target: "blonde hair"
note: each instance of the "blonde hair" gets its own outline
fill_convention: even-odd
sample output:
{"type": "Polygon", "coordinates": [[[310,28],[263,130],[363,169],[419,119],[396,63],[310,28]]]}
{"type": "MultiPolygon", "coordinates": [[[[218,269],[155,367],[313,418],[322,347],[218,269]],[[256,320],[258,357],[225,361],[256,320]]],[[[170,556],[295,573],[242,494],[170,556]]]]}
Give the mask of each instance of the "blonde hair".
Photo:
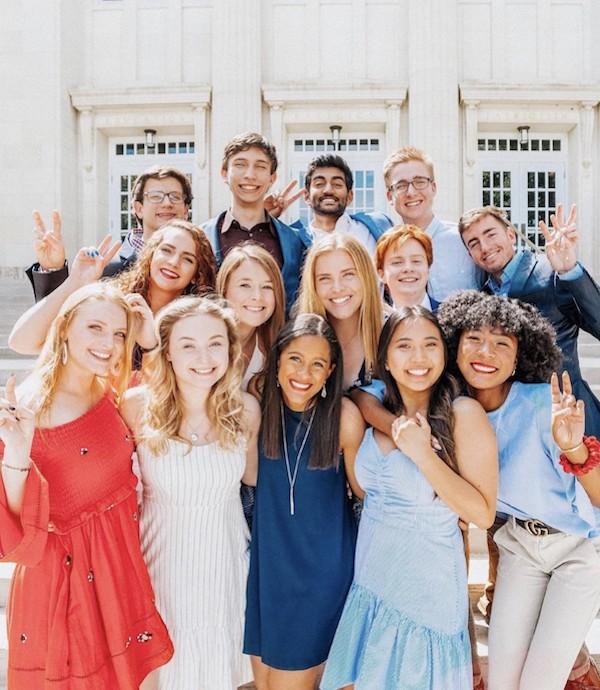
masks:
{"type": "Polygon", "coordinates": [[[383,266],[386,254],[395,245],[401,246],[410,239],[414,239],[422,246],[427,258],[428,265],[431,266],[433,262],[433,251],[432,242],[429,235],[417,226],[408,224],[395,226],[391,228],[381,235],[377,242],[375,252],[375,264],[378,271],[383,270],[383,266]]]}
{"type": "Polygon", "coordinates": [[[155,327],[158,345],[145,359],[143,369],[149,396],[141,438],[155,455],[165,452],[168,440],[173,439],[192,445],[179,433],[183,417],[183,405],[175,374],[167,356],[172,332],[176,323],[185,318],[198,315],[210,315],[224,322],[227,330],[229,345],[229,365],[223,377],[214,384],[207,399],[207,415],[212,427],[216,429],[218,443],[224,448],[233,448],[245,433],[243,396],[241,391],[242,373],[241,347],[236,333],[237,323],[233,310],[216,296],[202,297],[185,296],[173,301],[161,309],[156,316],[155,327]]]}
{"type": "Polygon", "coordinates": [[[327,313],[324,304],[317,294],[315,276],[316,261],[321,256],[332,251],[341,250],[346,252],[353,262],[363,289],[362,303],[359,309],[359,328],[365,354],[365,364],[367,372],[373,370],[377,357],[377,347],[382,325],[382,306],[378,284],[373,263],[368,253],[361,243],[350,235],[343,235],[334,233],[321,239],[310,248],[306,256],[296,308],[296,313],[314,313],[327,318],[327,313]]]}
{"type": "Polygon", "coordinates": [[[185,220],[177,219],[170,221],[155,231],[144,245],[143,249],[139,257],[131,267],[114,278],[113,281],[125,294],[136,293],[148,300],[150,285],[150,268],[155,252],[169,229],[177,229],[185,231],[190,235],[195,244],[196,271],[189,284],[184,290],[185,294],[193,293],[200,294],[204,292],[214,290],[216,273],[216,260],[208,238],[202,229],[185,220]]]}
{"type": "Polygon", "coordinates": [[[285,321],[285,291],[281,272],[275,259],[260,245],[253,243],[244,243],[231,249],[225,258],[217,274],[216,291],[225,298],[231,276],[245,261],[256,262],[266,273],[273,286],[275,306],[272,314],[268,320],[257,329],[259,340],[264,352],[268,354],[275,340],[285,321]]]}
{"type": "Polygon", "coordinates": [[[94,379],[104,387],[111,387],[117,399],[126,389],[130,381],[132,354],[135,342],[134,314],[123,293],[113,285],[103,282],[88,285],[77,290],[66,299],[51,326],[43,347],[33,371],[31,381],[26,387],[34,397],[36,418],[38,423],[47,412],[52,404],[57,385],[65,367],[63,355],[67,340],[67,332],[80,307],[87,301],[110,302],[122,308],[127,318],[126,335],[123,355],[116,371],[106,384],[99,376],[94,379]]]}
{"type": "Polygon", "coordinates": [[[428,169],[432,180],[435,179],[434,167],[433,162],[429,155],[417,148],[410,146],[406,146],[389,155],[384,162],[383,169],[384,182],[387,189],[390,185],[390,176],[395,166],[401,163],[405,163],[411,161],[418,161],[424,163],[428,169]]]}

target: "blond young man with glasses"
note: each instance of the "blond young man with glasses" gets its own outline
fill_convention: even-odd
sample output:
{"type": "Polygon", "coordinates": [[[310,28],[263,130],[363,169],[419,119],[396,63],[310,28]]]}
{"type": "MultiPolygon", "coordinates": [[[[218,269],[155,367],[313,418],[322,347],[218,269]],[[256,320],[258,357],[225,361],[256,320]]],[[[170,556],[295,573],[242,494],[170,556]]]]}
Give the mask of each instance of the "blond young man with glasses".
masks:
{"type": "Polygon", "coordinates": [[[461,289],[478,289],[483,281],[483,276],[469,255],[459,235],[456,223],[442,221],[433,214],[433,204],[437,190],[433,163],[427,154],[416,148],[408,146],[393,153],[386,159],[383,169],[384,179],[390,204],[401,217],[404,224],[416,225],[428,234],[432,241],[434,260],[430,270],[429,283],[429,293],[435,300],[440,302],[449,295],[461,289]]]}

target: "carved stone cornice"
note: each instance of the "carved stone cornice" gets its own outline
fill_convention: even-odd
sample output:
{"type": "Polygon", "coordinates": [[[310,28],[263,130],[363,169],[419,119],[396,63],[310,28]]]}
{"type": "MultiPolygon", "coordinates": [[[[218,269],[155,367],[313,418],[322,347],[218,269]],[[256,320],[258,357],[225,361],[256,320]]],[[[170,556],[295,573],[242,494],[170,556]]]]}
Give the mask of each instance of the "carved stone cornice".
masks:
{"type": "Polygon", "coordinates": [[[370,107],[377,106],[384,108],[392,104],[400,106],[405,102],[408,88],[395,85],[382,85],[365,84],[334,86],[297,84],[299,85],[263,85],[262,89],[264,102],[270,106],[277,104],[285,110],[296,108],[332,108],[339,107],[349,110],[358,106],[370,107]]]}
{"type": "Polygon", "coordinates": [[[543,105],[552,106],[560,106],[579,105],[583,102],[600,102],[600,88],[599,84],[581,85],[562,85],[552,84],[524,85],[512,84],[508,85],[494,84],[477,84],[465,82],[459,85],[461,103],[468,101],[478,101],[485,107],[501,104],[519,104],[528,103],[535,107],[543,105]]]}
{"type": "Polygon", "coordinates": [[[104,89],[82,88],[74,89],[70,92],[71,102],[74,108],[78,110],[91,109],[95,111],[106,110],[125,110],[129,112],[135,109],[142,110],[146,108],[156,109],[165,108],[189,108],[200,105],[210,106],[211,98],[211,87],[207,85],[191,85],[176,87],[136,87],[120,89],[104,89]]]}

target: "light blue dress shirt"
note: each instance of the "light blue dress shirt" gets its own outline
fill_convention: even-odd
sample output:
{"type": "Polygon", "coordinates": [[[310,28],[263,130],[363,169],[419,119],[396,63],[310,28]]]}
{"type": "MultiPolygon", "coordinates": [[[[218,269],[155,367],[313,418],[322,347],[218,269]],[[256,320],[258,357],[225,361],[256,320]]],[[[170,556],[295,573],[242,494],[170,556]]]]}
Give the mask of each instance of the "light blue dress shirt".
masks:
{"type": "Polygon", "coordinates": [[[553,440],[551,432],[551,397],[549,384],[528,384],[514,382],[504,403],[498,409],[488,413],[488,418],[495,429],[499,453],[499,481],[497,505],[498,512],[521,519],[538,519],[563,532],[584,537],[600,536],[600,511],[594,508],[586,492],[574,475],[565,473],[559,463],[560,450],[553,440]]]}
{"type": "Polygon", "coordinates": [[[457,224],[441,220],[434,216],[430,224],[425,230],[431,239],[433,247],[433,263],[430,269],[428,285],[428,293],[436,300],[440,302],[451,294],[463,289],[479,289],[483,283],[483,274],[476,266],[470,256],[459,234],[457,224]]]}

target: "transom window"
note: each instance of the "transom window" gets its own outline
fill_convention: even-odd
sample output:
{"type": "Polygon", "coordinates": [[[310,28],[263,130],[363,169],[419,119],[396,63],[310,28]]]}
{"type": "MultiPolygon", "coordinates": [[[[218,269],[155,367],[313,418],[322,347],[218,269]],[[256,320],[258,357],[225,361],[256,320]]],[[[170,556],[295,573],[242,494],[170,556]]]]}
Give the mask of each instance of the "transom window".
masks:
{"type": "Polygon", "coordinates": [[[522,146],[518,140],[507,136],[498,135],[478,139],[479,159],[480,198],[481,205],[493,205],[505,210],[508,216],[519,232],[518,247],[527,246],[536,250],[543,250],[544,240],[537,223],[542,220],[549,224],[551,215],[555,212],[558,203],[567,203],[566,174],[566,139],[561,135],[535,136],[530,138],[527,146],[522,146]]]}
{"type": "MultiPolygon", "coordinates": [[[[298,180],[298,188],[304,187],[304,181],[307,168],[311,160],[321,153],[338,153],[347,162],[353,173],[353,199],[346,209],[347,213],[367,212],[375,210],[385,211],[387,202],[383,183],[382,172],[384,157],[381,138],[377,136],[357,135],[341,139],[337,150],[332,140],[326,136],[309,135],[304,137],[297,136],[292,140],[290,179],[298,180]]],[[[299,199],[288,212],[288,220],[293,221],[299,217],[306,226],[310,223],[311,211],[304,199],[299,199]]]]}

